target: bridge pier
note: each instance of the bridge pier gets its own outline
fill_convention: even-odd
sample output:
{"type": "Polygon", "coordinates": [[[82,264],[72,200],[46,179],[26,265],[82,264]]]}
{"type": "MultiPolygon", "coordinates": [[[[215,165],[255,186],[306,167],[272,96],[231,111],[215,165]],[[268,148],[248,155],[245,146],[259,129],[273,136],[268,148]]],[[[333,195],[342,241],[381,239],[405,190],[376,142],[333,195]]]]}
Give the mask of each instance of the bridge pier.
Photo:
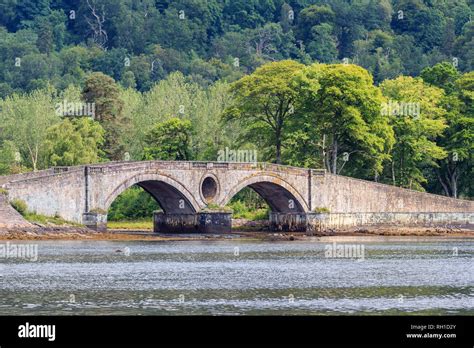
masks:
{"type": "Polygon", "coordinates": [[[101,232],[106,232],[107,230],[107,214],[100,213],[94,212],[88,212],[83,214],[83,224],[88,228],[101,232]]]}
{"type": "Polygon", "coordinates": [[[159,233],[227,233],[231,232],[231,213],[227,212],[204,212],[184,214],[166,214],[162,212],[154,212],[153,220],[154,222],[154,232],[159,233]]]}
{"type": "Polygon", "coordinates": [[[270,212],[269,216],[270,228],[271,231],[294,232],[305,232],[307,229],[307,213],[302,212],[288,213],[274,212],[270,212]]]}

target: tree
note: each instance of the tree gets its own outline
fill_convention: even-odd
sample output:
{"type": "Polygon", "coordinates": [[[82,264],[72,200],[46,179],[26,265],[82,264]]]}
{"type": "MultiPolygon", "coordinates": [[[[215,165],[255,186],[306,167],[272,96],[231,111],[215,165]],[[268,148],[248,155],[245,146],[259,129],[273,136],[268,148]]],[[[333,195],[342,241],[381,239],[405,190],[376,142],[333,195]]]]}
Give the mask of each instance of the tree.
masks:
{"type": "Polygon", "coordinates": [[[474,67],[474,21],[469,21],[463,26],[462,33],[456,40],[455,45],[455,51],[458,58],[460,67],[466,71],[471,71],[474,67]]]}
{"type": "Polygon", "coordinates": [[[447,62],[437,64],[432,67],[427,67],[422,70],[420,75],[423,80],[427,83],[434,86],[444,89],[447,94],[452,93],[455,87],[455,83],[459,76],[459,73],[456,69],[452,64],[447,62]]]}
{"type": "Polygon", "coordinates": [[[395,11],[392,21],[392,27],[397,34],[407,33],[413,36],[420,46],[426,51],[433,49],[433,47],[437,46],[442,42],[444,29],[446,22],[445,17],[441,11],[433,7],[425,5],[421,0],[401,0],[397,5],[397,10],[402,11],[403,15],[400,17],[398,11],[395,11]]]}
{"type": "Polygon", "coordinates": [[[66,118],[60,123],[54,125],[47,130],[46,139],[46,151],[48,164],[54,166],[71,166],[96,163],[100,161],[102,153],[100,148],[104,140],[104,131],[100,124],[88,118],[83,117],[72,120],[66,118]]]}
{"type": "Polygon", "coordinates": [[[391,168],[391,180],[394,185],[419,190],[424,190],[423,185],[427,180],[423,173],[423,169],[427,167],[436,168],[436,161],[446,157],[446,151],[435,143],[437,137],[441,136],[446,126],[446,110],[441,106],[444,95],[443,90],[427,85],[421,79],[403,76],[392,80],[386,80],[381,85],[382,93],[389,99],[385,112],[389,117],[392,126],[395,132],[395,142],[392,153],[391,168]]]}
{"type": "Polygon", "coordinates": [[[144,152],[144,160],[151,160],[156,159],[163,160],[190,160],[192,156],[191,154],[190,145],[191,122],[188,120],[183,120],[175,117],[157,125],[148,133],[146,141],[147,145],[144,152]]]}
{"type": "Polygon", "coordinates": [[[439,168],[436,171],[438,180],[447,196],[451,196],[457,198],[460,193],[467,194],[472,180],[469,171],[474,165],[474,73],[470,72],[460,76],[454,83],[454,88],[451,94],[448,95],[444,103],[448,111],[447,116],[447,127],[442,136],[438,139],[437,143],[444,148],[448,155],[446,158],[438,161],[439,168]]]}
{"type": "Polygon", "coordinates": [[[47,89],[37,90],[25,95],[14,94],[1,102],[0,124],[0,128],[3,128],[5,139],[10,140],[19,150],[26,165],[35,171],[43,166],[43,161],[45,152],[46,130],[52,125],[60,120],[54,109],[55,104],[53,98],[55,91],[50,88],[47,89]]]}
{"type": "Polygon", "coordinates": [[[0,146],[0,175],[7,175],[12,173],[13,169],[17,163],[16,164],[15,153],[18,151],[12,141],[4,141],[0,146]]]}
{"type": "Polygon", "coordinates": [[[327,23],[324,23],[319,25],[314,26],[311,30],[311,34],[312,40],[308,46],[308,51],[312,58],[313,58],[320,62],[327,63],[334,62],[337,58],[337,43],[335,37],[332,35],[333,29],[331,25],[327,23]]]}
{"type": "Polygon", "coordinates": [[[44,18],[41,19],[43,20],[39,20],[37,25],[38,37],[36,44],[40,52],[48,54],[53,50],[53,32],[50,23],[44,18]]]}
{"type": "Polygon", "coordinates": [[[121,82],[124,88],[133,88],[133,89],[137,87],[135,76],[133,72],[131,71],[126,71],[123,76],[121,82]]]}
{"type": "Polygon", "coordinates": [[[327,5],[320,6],[316,5],[311,5],[301,11],[299,15],[297,28],[299,36],[305,41],[309,41],[312,35],[311,31],[313,27],[324,23],[329,24],[333,22],[336,16],[335,12],[327,5]]]}
{"type": "Polygon", "coordinates": [[[315,64],[306,68],[299,82],[302,90],[300,94],[304,97],[305,128],[311,130],[317,140],[325,168],[332,173],[336,174],[340,173],[344,167],[347,172],[364,177],[376,177],[382,170],[382,162],[389,158],[388,153],[394,141],[393,132],[388,123],[388,119],[381,114],[382,96],[379,90],[374,86],[372,76],[364,69],[355,65],[333,64],[334,65],[315,64]]]}
{"type": "Polygon", "coordinates": [[[84,101],[95,105],[95,118],[102,126],[105,130],[105,141],[103,149],[110,160],[119,160],[123,159],[124,150],[123,137],[123,133],[127,128],[128,120],[123,117],[123,102],[120,98],[120,91],[114,80],[110,77],[101,73],[93,73],[87,79],[82,94],[84,101]]]}
{"type": "Polygon", "coordinates": [[[238,120],[251,138],[266,137],[267,143],[276,149],[272,157],[276,163],[281,163],[282,144],[289,118],[295,117],[296,104],[298,94],[292,83],[294,76],[300,72],[304,66],[291,60],[286,60],[267,64],[259,68],[253,73],[232,84],[231,90],[234,95],[233,105],[228,108],[225,117],[226,121],[238,120]]]}

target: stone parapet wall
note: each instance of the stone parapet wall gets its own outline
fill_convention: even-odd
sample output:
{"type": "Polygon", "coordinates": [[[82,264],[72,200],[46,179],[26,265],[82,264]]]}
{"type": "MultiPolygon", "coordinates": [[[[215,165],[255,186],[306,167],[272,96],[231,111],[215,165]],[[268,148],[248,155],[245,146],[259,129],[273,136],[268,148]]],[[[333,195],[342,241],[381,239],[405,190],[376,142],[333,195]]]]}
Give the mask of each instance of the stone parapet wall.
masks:
{"type": "Polygon", "coordinates": [[[405,189],[393,186],[336,175],[326,174],[323,180],[313,185],[314,207],[323,207],[329,209],[330,213],[381,212],[474,212],[474,201],[457,199],[405,189]]]}

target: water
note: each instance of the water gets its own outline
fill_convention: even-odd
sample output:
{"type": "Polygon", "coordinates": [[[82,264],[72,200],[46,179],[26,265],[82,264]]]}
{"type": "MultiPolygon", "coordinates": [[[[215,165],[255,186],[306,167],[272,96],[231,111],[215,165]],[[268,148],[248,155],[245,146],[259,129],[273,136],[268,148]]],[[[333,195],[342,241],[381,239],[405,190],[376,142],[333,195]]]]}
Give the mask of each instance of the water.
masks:
{"type": "Polygon", "coordinates": [[[447,314],[474,315],[474,239],[431,239],[372,237],[368,238],[341,238],[329,237],[307,241],[270,242],[226,241],[141,242],[91,241],[52,241],[30,242],[38,244],[38,260],[34,262],[17,259],[0,259],[0,315],[105,315],[195,315],[199,314],[218,315],[272,315],[405,314],[447,314]],[[364,258],[329,258],[325,256],[326,247],[335,241],[339,244],[356,244],[364,247],[364,258]]]}

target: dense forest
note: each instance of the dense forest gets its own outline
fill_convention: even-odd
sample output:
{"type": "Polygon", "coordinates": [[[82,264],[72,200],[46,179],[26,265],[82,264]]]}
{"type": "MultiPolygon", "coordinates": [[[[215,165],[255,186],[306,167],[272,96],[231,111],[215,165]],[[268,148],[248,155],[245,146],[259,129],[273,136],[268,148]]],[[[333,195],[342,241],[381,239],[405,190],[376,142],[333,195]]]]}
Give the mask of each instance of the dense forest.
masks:
{"type": "Polygon", "coordinates": [[[474,4],[468,0],[78,0],[0,0],[0,175],[43,169],[48,167],[120,160],[164,159],[169,160],[215,160],[224,148],[258,150],[258,160],[315,168],[325,168],[330,172],[461,198],[474,197],[474,72],[474,4]]]}
{"type": "Polygon", "coordinates": [[[473,40],[474,24],[471,20],[473,7],[468,0],[268,0],[77,0],[1,0],[0,5],[0,96],[4,97],[16,92],[29,92],[50,84],[63,91],[69,84],[82,85],[89,71],[99,71],[113,78],[124,87],[132,87],[142,92],[147,91],[174,71],[180,71],[191,81],[205,87],[219,80],[231,82],[266,62],[291,58],[306,64],[316,61],[323,63],[340,62],[344,59],[370,70],[376,83],[402,75],[418,76],[423,68],[444,61],[453,62],[461,72],[472,71],[474,53],[473,40]]]}

